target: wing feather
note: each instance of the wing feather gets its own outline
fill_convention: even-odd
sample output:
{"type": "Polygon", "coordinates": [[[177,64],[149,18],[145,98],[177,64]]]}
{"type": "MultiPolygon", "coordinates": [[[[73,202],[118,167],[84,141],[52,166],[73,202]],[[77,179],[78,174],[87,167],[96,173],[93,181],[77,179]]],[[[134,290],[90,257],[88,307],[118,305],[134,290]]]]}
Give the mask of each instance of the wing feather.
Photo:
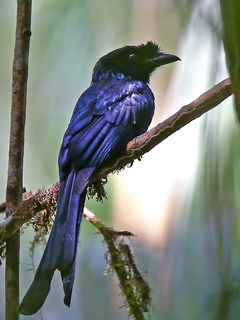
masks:
{"type": "MultiPolygon", "coordinates": [[[[108,159],[121,151],[131,139],[147,130],[153,115],[154,109],[154,98],[148,86],[142,82],[138,81],[122,81],[116,78],[116,81],[105,80],[105,90],[98,90],[99,83],[94,83],[86,90],[80,98],[74,110],[74,115],[65,134],[59,158],[60,173],[65,170],[70,164],[75,166],[77,171],[85,167],[98,167],[103,165],[108,159]],[[93,95],[98,91],[98,97],[93,95]]],[[[102,89],[103,83],[100,84],[102,89]]]]}

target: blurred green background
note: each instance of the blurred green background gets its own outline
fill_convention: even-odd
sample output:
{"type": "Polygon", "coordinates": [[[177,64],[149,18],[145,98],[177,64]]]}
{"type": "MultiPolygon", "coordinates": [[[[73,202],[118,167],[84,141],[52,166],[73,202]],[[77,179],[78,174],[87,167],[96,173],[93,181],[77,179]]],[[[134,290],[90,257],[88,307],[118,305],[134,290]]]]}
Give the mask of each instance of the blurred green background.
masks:
{"type": "MultiPolygon", "coordinates": [[[[153,304],[149,315],[151,319],[178,320],[194,319],[209,320],[238,320],[240,309],[240,292],[239,285],[240,263],[239,244],[240,240],[239,209],[239,132],[232,106],[232,102],[229,98],[223,104],[181,130],[144,157],[142,161],[119,175],[108,178],[108,200],[101,204],[91,200],[86,204],[99,217],[109,225],[138,234],[133,246],[140,270],[146,273],[146,279],[152,289],[153,304]]],[[[153,75],[151,85],[156,98],[156,114],[154,122],[160,121],[183,105],[190,102],[207,89],[227,76],[224,53],[221,38],[221,20],[218,2],[214,0],[111,0],[68,1],[64,0],[33,1],[32,32],[30,53],[24,172],[24,186],[28,191],[46,187],[58,180],[57,157],[63,134],[67,126],[74,106],[79,96],[89,85],[92,69],[99,57],[111,50],[126,44],[138,44],[153,40],[162,46],[166,52],[179,55],[183,61],[164,68],[153,75]]],[[[103,275],[107,268],[104,258],[106,249],[95,229],[88,222],[83,221],[78,258],[77,272],[71,309],[66,308],[62,302],[63,294],[58,275],[42,311],[28,319],[76,319],[80,320],[123,319],[128,318],[115,278],[103,275]]],[[[14,42],[16,7],[15,1],[1,0],[0,5],[0,112],[0,151],[0,201],[4,202],[6,179],[11,95],[11,76],[14,42]]],[[[33,238],[33,231],[29,228],[21,237],[21,298],[26,291],[33,277],[32,266],[38,264],[43,248],[36,248],[33,262],[29,254],[30,242],[33,238]]],[[[0,267],[0,320],[4,320],[4,266],[0,267]]]]}

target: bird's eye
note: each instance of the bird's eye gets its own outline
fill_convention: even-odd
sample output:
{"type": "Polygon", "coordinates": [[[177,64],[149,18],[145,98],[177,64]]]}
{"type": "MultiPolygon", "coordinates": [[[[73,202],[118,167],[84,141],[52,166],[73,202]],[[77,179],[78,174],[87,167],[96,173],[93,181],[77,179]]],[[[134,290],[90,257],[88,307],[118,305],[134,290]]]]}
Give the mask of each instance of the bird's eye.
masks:
{"type": "Polygon", "coordinates": [[[134,54],[130,54],[129,57],[131,60],[134,60],[138,57],[134,54]]]}

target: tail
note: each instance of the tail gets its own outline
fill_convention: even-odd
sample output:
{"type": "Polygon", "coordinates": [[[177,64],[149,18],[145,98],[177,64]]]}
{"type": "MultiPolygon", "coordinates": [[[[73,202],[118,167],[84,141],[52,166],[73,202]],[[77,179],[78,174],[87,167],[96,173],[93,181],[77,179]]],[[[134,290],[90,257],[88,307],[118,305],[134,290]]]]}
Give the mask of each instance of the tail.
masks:
{"type": "Polygon", "coordinates": [[[84,181],[83,185],[79,187],[79,178],[81,171],[78,173],[71,171],[65,181],[62,181],[60,187],[56,217],[54,223],[48,242],[32,283],[29,289],[23,299],[19,307],[19,313],[26,315],[30,315],[36,313],[42,306],[50,290],[51,281],[55,270],[60,270],[63,283],[63,287],[65,295],[64,302],[67,306],[70,306],[73,285],[75,273],[75,266],[77,247],[81,221],[86,195],[86,187],[93,170],[89,167],[88,175],[88,179],[84,181]],[[81,193],[77,192],[81,189],[81,193]]]}

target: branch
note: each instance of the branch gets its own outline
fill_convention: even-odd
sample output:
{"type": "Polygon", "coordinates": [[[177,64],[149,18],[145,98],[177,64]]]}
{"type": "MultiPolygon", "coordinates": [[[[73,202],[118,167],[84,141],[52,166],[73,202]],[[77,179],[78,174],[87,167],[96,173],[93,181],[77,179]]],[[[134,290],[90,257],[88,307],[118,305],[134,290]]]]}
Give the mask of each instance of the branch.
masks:
{"type": "Polygon", "coordinates": [[[145,133],[137,137],[128,143],[127,148],[128,155],[120,159],[109,168],[105,168],[99,175],[101,177],[105,176],[110,173],[121,168],[139,158],[152,149],[157,145],[174,133],[183,127],[187,124],[196,119],[208,111],[212,109],[218,105],[232,94],[232,90],[231,85],[230,78],[227,78],[213,87],[200,96],[195,100],[189,104],[184,106],[178,111],[170,117],[145,133]]]}
{"type": "Polygon", "coordinates": [[[92,212],[85,208],[84,217],[97,228],[104,238],[104,240],[108,248],[107,256],[108,268],[108,273],[114,271],[119,279],[120,287],[127,305],[129,308],[129,317],[134,317],[134,319],[145,320],[144,313],[149,311],[151,300],[150,294],[151,290],[148,285],[148,284],[143,278],[136,265],[134,256],[132,254],[128,245],[124,241],[125,237],[130,238],[134,236],[133,234],[127,231],[121,231],[119,232],[115,231],[111,228],[107,228],[92,212]]]}
{"type": "MultiPolygon", "coordinates": [[[[44,190],[39,191],[34,195],[27,199],[22,201],[15,212],[6,219],[0,226],[0,245],[10,236],[16,232],[22,225],[28,221],[35,215],[39,212],[52,206],[56,205],[59,189],[59,182],[56,182],[44,190]]],[[[25,194],[22,196],[25,197],[25,194]]]]}
{"type": "MultiPolygon", "coordinates": [[[[226,79],[213,87],[191,103],[183,107],[173,115],[144,134],[134,139],[128,144],[127,149],[128,155],[120,159],[112,166],[103,170],[97,177],[104,177],[108,174],[119,169],[128,164],[130,164],[145,153],[149,151],[169,136],[190,122],[216,106],[232,94],[231,84],[229,79],[226,79]]],[[[12,215],[0,225],[0,245],[15,232],[27,221],[40,211],[56,204],[58,193],[59,183],[55,183],[44,190],[40,191],[30,198],[23,201],[12,215]]],[[[0,207],[4,207],[3,203],[0,207]]]]}
{"type": "MultiPolygon", "coordinates": [[[[6,193],[6,216],[11,217],[12,212],[14,212],[22,200],[22,178],[23,164],[24,142],[25,117],[26,111],[27,80],[28,76],[28,63],[29,51],[31,16],[31,0],[21,1],[17,0],[17,17],[14,54],[12,81],[12,93],[11,122],[9,148],[9,152],[8,175],[6,193]]],[[[5,280],[5,286],[6,320],[19,320],[18,308],[19,300],[19,258],[20,238],[18,229],[15,230],[15,234],[11,233],[12,237],[7,240],[6,245],[6,257],[5,280]]]]}

